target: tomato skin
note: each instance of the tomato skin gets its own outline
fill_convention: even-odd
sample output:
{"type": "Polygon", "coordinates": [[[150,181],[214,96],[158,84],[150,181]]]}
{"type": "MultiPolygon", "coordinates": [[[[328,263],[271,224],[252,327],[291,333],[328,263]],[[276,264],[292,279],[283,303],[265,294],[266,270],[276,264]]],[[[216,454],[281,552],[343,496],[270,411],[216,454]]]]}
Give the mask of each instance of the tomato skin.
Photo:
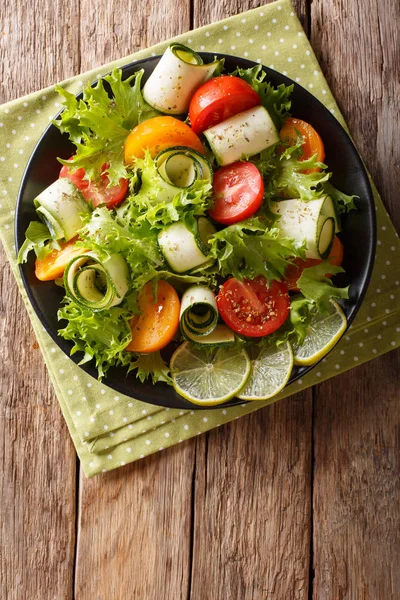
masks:
{"type": "Polygon", "coordinates": [[[147,354],[160,350],[169,344],[175,335],[179,327],[180,301],[176,290],[167,282],[159,279],[157,287],[157,298],[155,303],[153,293],[153,285],[151,281],[146,284],[139,294],[138,299],[138,307],[142,314],[133,316],[131,322],[132,340],[124,350],[147,354]]]}
{"type": "Polygon", "coordinates": [[[86,201],[95,208],[103,203],[109,209],[119,206],[125,198],[129,185],[129,180],[121,178],[119,186],[108,187],[109,179],[107,175],[108,163],[105,163],[102,167],[102,172],[99,181],[94,182],[84,179],[85,175],[85,170],[81,167],[74,172],[70,172],[67,165],[63,165],[59,174],[59,178],[65,177],[69,178],[78,189],[86,201]]]}
{"type": "Polygon", "coordinates": [[[254,214],[262,204],[264,192],[264,183],[260,173],[256,166],[249,162],[237,162],[220,168],[214,172],[213,185],[214,206],[208,211],[210,216],[217,222],[225,225],[229,225],[245,219],[254,214]]]}
{"type": "MultiPolygon", "coordinates": [[[[318,162],[323,162],[325,158],[325,152],[323,143],[321,138],[315,129],[308,123],[300,119],[288,117],[285,121],[280,131],[280,139],[284,142],[291,144],[289,145],[297,144],[298,134],[302,135],[304,139],[302,146],[303,153],[299,160],[305,160],[310,158],[316,154],[318,162]]],[[[322,171],[318,166],[316,168],[303,171],[308,174],[322,171]]]]}
{"type": "Polygon", "coordinates": [[[235,332],[247,337],[262,337],[270,334],[280,327],[289,315],[290,304],[287,286],[285,282],[272,281],[269,287],[267,281],[264,277],[260,276],[252,280],[240,281],[234,278],[229,279],[221,286],[217,299],[217,305],[221,316],[225,323],[235,332]]]}
{"type": "Polygon", "coordinates": [[[239,113],[252,108],[261,104],[261,100],[259,96],[248,83],[237,77],[226,75],[222,75],[206,82],[199,87],[193,95],[189,107],[189,118],[193,131],[199,134],[210,127],[219,123],[239,113]]]}
{"type": "MultiPolygon", "coordinates": [[[[290,291],[298,291],[297,282],[301,275],[304,269],[315,266],[323,262],[321,259],[306,259],[296,258],[293,265],[291,265],[286,269],[285,280],[290,291]]],[[[337,235],[335,235],[331,251],[327,259],[332,265],[341,266],[343,260],[344,252],[343,244],[337,235]]],[[[325,275],[329,278],[333,276],[329,274],[325,275]]]]}
{"type": "Polygon", "coordinates": [[[65,243],[60,243],[61,250],[53,249],[43,260],[36,259],[35,264],[35,276],[41,281],[49,281],[61,278],[67,265],[74,257],[84,253],[86,249],[81,247],[75,248],[77,237],[76,237],[65,243]]]}
{"type": "Polygon", "coordinates": [[[141,123],[132,130],[126,139],[124,149],[125,164],[132,164],[136,158],[143,158],[147,148],[154,159],[160,152],[168,148],[176,146],[183,146],[192,148],[203,154],[205,153],[204,148],[199,138],[190,127],[183,122],[171,116],[162,116],[149,119],[141,123]]]}

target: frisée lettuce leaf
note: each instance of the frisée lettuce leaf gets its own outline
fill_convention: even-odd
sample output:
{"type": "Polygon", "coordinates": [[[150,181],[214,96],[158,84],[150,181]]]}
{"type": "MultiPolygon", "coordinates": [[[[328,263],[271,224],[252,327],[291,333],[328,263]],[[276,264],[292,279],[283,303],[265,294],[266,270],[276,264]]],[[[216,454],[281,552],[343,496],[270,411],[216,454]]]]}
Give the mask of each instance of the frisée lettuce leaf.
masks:
{"type": "Polygon", "coordinates": [[[111,73],[98,80],[93,87],[89,85],[83,90],[83,98],[78,100],[75,96],[57,85],[56,89],[60,95],[64,97],[64,110],[53,123],[63,133],[67,134],[76,147],[75,155],[69,160],[58,159],[62,164],[67,165],[71,172],[84,168],[87,180],[97,180],[103,171],[107,172],[110,186],[118,185],[120,178],[127,178],[128,174],[124,161],[124,143],[127,136],[134,127],[143,121],[161,114],[144,101],[140,87],[144,69],[123,80],[123,70],[115,68],[111,73]]]}
{"type": "Polygon", "coordinates": [[[179,220],[184,221],[189,226],[194,217],[204,215],[211,204],[211,198],[212,184],[206,180],[197,180],[188,188],[177,189],[177,193],[171,200],[163,199],[163,181],[157,171],[156,164],[148,151],[144,157],[135,161],[135,167],[140,184],[139,190],[130,194],[123,204],[117,210],[117,218],[119,222],[134,227],[146,222],[153,228],[161,229],[170,224],[179,220]]]}
{"type": "Polygon", "coordinates": [[[172,386],[172,380],[170,376],[170,371],[168,366],[162,357],[159,351],[158,351],[145,355],[136,355],[136,360],[132,362],[129,367],[128,372],[136,369],[136,377],[143,383],[146,379],[151,378],[153,384],[160,382],[164,382],[172,386]]]}
{"type": "Polygon", "coordinates": [[[85,364],[94,358],[98,373],[98,377],[100,380],[111,366],[121,366],[126,367],[130,365],[132,356],[123,350],[131,340],[131,331],[129,323],[132,316],[131,312],[121,307],[115,307],[99,312],[94,312],[89,309],[82,308],[67,298],[65,304],[58,310],[58,320],[67,320],[67,325],[58,331],[59,335],[67,340],[71,340],[74,344],[71,351],[71,356],[78,352],[83,352],[83,357],[79,364],[85,364]]]}
{"type": "Polygon", "coordinates": [[[326,275],[333,275],[344,272],[343,268],[338,266],[332,265],[329,261],[325,261],[317,265],[304,269],[297,282],[297,286],[304,297],[311,301],[317,308],[320,313],[327,314],[328,312],[329,300],[332,298],[341,299],[347,299],[349,296],[349,286],[342,288],[336,287],[330,279],[326,275]]]}
{"type": "Polygon", "coordinates": [[[211,245],[210,255],[217,260],[221,275],[225,276],[229,275],[241,280],[245,278],[253,279],[261,274],[269,280],[283,280],[286,269],[295,257],[305,257],[305,246],[299,246],[292,240],[280,236],[278,228],[269,228],[264,220],[254,217],[225,228],[210,237],[209,241],[211,245]]]}
{"type": "Polygon", "coordinates": [[[20,249],[18,255],[18,262],[19,264],[27,262],[28,253],[33,249],[37,257],[37,258],[41,260],[45,258],[51,251],[55,249],[59,250],[60,248],[59,244],[53,240],[50,232],[47,226],[43,223],[36,221],[31,221],[27,229],[25,235],[25,240],[20,249]]]}

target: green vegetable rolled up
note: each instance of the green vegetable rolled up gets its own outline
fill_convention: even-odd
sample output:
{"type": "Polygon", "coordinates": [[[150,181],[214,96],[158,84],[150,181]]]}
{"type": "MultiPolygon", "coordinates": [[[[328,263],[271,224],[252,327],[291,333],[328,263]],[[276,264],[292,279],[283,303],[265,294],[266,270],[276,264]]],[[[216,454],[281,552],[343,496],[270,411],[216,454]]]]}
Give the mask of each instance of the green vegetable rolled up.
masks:
{"type": "Polygon", "coordinates": [[[121,303],[129,288],[129,274],[127,265],[123,257],[116,253],[105,261],[101,260],[95,252],[87,252],[73,258],[66,267],[64,274],[64,283],[66,294],[79,305],[85,308],[90,308],[94,311],[98,311],[113,307],[121,303]]]}

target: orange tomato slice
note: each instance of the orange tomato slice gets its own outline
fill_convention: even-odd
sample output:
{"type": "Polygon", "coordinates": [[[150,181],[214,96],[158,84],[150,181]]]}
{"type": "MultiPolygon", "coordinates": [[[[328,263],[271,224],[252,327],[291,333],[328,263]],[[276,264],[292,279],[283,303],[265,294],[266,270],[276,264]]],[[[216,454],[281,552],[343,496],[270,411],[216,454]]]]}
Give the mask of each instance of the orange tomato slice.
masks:
{"type": "MultiPolygon", "coordinates": [[[[325,158],[325,152],[323,143],[321,138],[315,129],[308,123],[302,120],[294,118],[287,118],[284,123],[280,131],[280,139],[284,142],[289,143],[293,146],[297,142],[299,133],[304,139],[302,146],[303,153],[300,160],[307,160],[316,154],[318,162],[323,162],[325,158]]],[[[320,172],[320,168],[316,167],[315,169],[309,169],[304,171],[305,173],[320,172]]]]}
{"type": "Polygon", "coordinates": [[[160,116],[144,121],[134,128],[128,136],[125,142],[124,155],[126,164],[132,164],[135,158],[143,158],[145,154],[147,148],[153,158],[165,149],[176,146],[183,146],[192,148],[204,154],[204,148],[199,138],[187,124],[171,116],[160,116]]]}
{"type": "MultiPolygon", "coordinates": [[[[285,278],[289,291],[298,291],[297,282],[301,275],[304,269],[320,264],[323,261],[319,259],[305,259],[297,258],[292,265],[291,265],[286,269],[285,278]]],[[[344,253],[343,244],[337,235],[335,235],[331,251],[327,259],[332,265],[339,266],[342,264],[344,253]]],[[[333,275],[327,274],[326,276],[330,278],[333,275]]]]}
{"type": "Polygon", "coordinates": [[[169,344],[175,335],[179,326],[180,304],[179,298],[175,289],[164,280],[159,280],[157,288],[157,300],[154,299],[153,288],[152,282],[148,282],[141,291],[138,298],[138,306],[141,313],[139,316],[135,315],[131,321],[132,340],[126,348],[126,350],[146,354],[160,350],[169,344]]]}
{"type": "Polygon", "coordinates": [[[75,245],[77,238],[75,237],[67,242],[60,244],[62,250],[54,250],[50,253],[42,260],[36,259],[35,264],[35,274],[38,279],[42,281],[48,281],[57,279],[63,276],[65,268],[72,258],[85,252],[85,248],[76,248],[75,245]]]}

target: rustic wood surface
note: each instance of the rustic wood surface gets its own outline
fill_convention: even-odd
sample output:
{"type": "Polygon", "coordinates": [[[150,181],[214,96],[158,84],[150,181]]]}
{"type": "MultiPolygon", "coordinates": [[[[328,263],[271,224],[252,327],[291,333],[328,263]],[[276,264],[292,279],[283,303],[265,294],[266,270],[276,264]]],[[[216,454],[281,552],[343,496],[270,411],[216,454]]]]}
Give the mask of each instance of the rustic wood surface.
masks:
{"type": "MultiPolygon", "coordinates": [[[[7,600],[131,600],[189,599],[193,600],[330,599],[385,600],[399,598],[399,491],[398,487],[399,353],[394,352],[284,401],[157,455],[89,481],[82,474],[24,308],[4,255],[1,251],[0,399],[0,598],[7,600]]],[[[179,33],[258,5],[244,0],[168,0],[164,1],[80,0],[3,0],[0,9],[2,32],[0,39],[0,102],[8,100],[179,33]]],[[[399,48],[400,7],[397,0],[373,1],[296,0],[295,6],[350,128],[395,223],[399,229],[400,146],[398,100],[400,95],[399,48]]]]}

